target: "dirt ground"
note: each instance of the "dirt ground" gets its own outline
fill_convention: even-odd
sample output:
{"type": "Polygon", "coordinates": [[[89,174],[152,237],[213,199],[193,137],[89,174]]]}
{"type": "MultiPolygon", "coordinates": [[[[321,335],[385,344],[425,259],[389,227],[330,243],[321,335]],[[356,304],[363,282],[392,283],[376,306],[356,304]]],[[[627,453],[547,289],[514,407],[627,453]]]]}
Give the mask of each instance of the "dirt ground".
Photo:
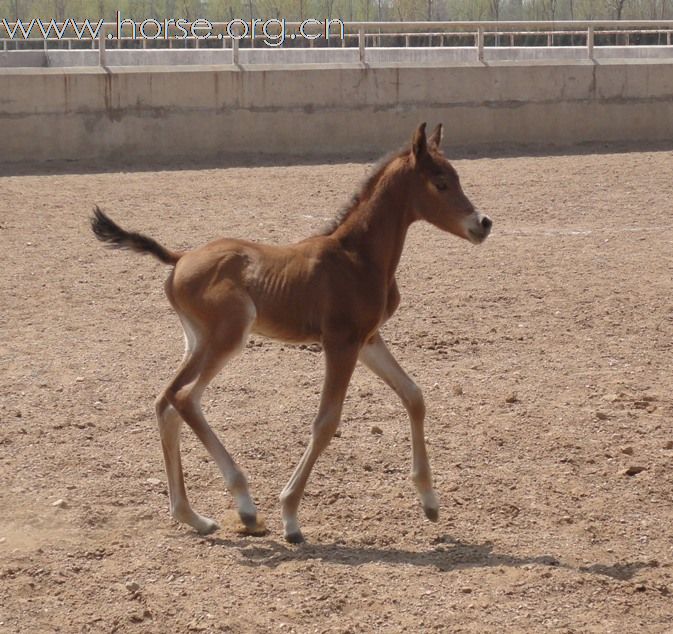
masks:
{"type": "Polygon", "coordinates": [[[204,396],[206,415],[247,474],[269,531],[264,537],[243,536],[234,531],[231,500],[210,457],[187,428],[182,434],[187,486],[195,509],[222,522],[222,530],[205,538],[171,520],[153,402],[180,362],[183,350],[181,329],[162,292],[167,269],[152,259],[104,250],[91,236],[86,219],[95,202],[126,227],[143,231],[172,247],[196,246],[221,234],[272,242],[294,241],[316,231],[346,202],[369,167],[360,163],[189,170],[46,174],[0,178],[0,512],[0,632],[19,632],[669,632],[673,631],[673,228],[673,151],[659,151],[456,160],[467,194],[495,220],[493,236],[479,248],[420,223],[411,229],[398,274],[403,303],[383,332],[398,360],[424,389],[428,410],[426,434],[442,510],[437,525],[425,520],[410,480],[410,440],[406,414],[392,393],[362,366],[355,370],[340,432],[314,469],[300,513],[307,544],[292,547],[283,541],[277,497],[305,448],[322,381],[321,353],[253,337],[243,354],[225,368],[204,396]]]}

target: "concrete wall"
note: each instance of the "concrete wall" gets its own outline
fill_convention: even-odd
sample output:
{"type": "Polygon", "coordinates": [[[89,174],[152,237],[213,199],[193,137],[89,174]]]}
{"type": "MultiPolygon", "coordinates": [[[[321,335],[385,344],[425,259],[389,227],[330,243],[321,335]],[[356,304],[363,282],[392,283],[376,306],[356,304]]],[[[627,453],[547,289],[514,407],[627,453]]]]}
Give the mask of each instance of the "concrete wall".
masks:
{"type": "MultiPolygon", "coordinates": [[[[122,50],[110,49],[107,53],[107,65],[112,67],[121,66],[186,65],[219,65],[232,63],[232,49],[204,49],[172,49],[122,50]]],[[[243,65],[254,64],[359,63],[359,53],[357,48],[319,48],[275,49],[263,45],[254,49],[241,49],[239,61],[243,65]]],[[[366,49],[366,62],[374,64],[407,63],[453,64],[459,62],[476,62],[477,52],[475,47],[426,47],[392,48],[382,47],[366,49]]],[[[24,50],[0,52],[0,67],[68,67],[97,66],[99,62],[98,50],[75,50],[24,50]]],[[[575,60],[587,60],[587,48],[583,46],[550,47],[485,47],[484,54],[486,61],[575,60]]],[[[601,46],[594,49],[594,59],[673,59],[673,46],[601,46]]]]}
{"type": "Polygon", "coordinates": [[[133,161],[211,159],[223,155],[297,154],[306,156],[385,152],[405,142],[419,121],[444,122],[449,145],[508,144],[569,144],[588,141],[673,140],[673,63],[661,60],[640,61],[492,63],[449,66],[415,65],[247,66],[140,67],[109,69],[0,69],[0,163],[85,159],[133,161]]]}

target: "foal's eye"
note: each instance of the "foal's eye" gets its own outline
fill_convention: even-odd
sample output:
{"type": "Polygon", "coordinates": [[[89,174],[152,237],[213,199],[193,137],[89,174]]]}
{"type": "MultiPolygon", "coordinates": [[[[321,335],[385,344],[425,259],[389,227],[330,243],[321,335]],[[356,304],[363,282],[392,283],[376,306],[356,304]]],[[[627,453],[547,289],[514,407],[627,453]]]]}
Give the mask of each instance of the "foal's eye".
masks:
{"type": "Polygon", "coordinates": [[[445,191],[447,188],[447,184],[444,182],[440,182],[435,184],[436,188],[440,191],[445,191]]]}

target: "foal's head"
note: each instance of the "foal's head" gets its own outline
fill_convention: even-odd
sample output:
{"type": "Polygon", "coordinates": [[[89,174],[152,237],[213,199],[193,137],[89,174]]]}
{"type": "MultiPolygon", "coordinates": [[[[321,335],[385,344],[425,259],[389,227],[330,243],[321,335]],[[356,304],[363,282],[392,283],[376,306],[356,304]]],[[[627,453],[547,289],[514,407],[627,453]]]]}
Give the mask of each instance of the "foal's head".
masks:
{"type": "Polygon", "coordinates": [[[426,124],[422,123],[414,134],[410,156],[416,187],[413,193],[414,212],[421,218],[444,230],[477,244],[485,240],[491,231],[492,222],[490,218],[476,210],[461,188],[457,172],[439,149],[442,137],[442,124],[438,125],[430,136],[426,138],[426,124]]]}

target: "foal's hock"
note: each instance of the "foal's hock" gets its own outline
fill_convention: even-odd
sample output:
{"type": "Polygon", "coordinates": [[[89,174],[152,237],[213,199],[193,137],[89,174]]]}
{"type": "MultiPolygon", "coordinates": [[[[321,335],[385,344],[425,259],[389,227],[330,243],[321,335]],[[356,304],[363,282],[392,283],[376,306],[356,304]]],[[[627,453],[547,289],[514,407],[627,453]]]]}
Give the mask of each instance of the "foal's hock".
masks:
{"type": "Polygon", "coordinates": [[[227,361],[243,348],[250,331],[289,342],[320,342],[324,348],[326,371],[319,409],[313,424],[310,442],[280,497],[285,537],[290,543],[303,541],[297,512],[311,469],[337,429],[349,381],[358,359],[385,381],[402,400],[411,421],[412,476],[428,519],[438,519],[438,506],[425,446],[423,429],[425,410],[422,392],[395,361],[378,331],[400,304],[395,275],[409,225],[420,219],[476,244],[486,239],[492,227],[491,219],[477,211],[463,192],[456,171],[439,150],[442,133],[440,124],[427,139],[424,123],[416,131],[410,148],[400,151],[377,168],[338,220],[325,232],[288,246],[263,245],[224,237],[191,251],[175,252],[144,235],[123,230],[96,206],[91,223],[94,234],[109,246],[151,254],[172,268],[165,285],[167,297],[182,322],[186,344],[184,359],[172,381],[157,398],[156,409],[168,481],[171,514],[204,535],[217,529],[216,522],[193,511],[186,494],[179,449],[179,429],[184,420],[201,440],[221,470],[244,525],[254,529],[258,516],[245,476],[206,421],[199,402],[206,387],[227,361]]]}

